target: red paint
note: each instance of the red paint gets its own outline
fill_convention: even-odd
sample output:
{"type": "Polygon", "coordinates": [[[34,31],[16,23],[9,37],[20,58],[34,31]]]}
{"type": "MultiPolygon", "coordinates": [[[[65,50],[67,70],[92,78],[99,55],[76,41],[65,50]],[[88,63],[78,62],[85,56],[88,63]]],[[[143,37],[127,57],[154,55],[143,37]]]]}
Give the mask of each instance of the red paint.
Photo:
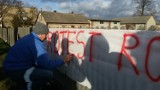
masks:
{"type": "Polygon", "coordinates": [[[101,33],[97,32],[92,32],[88,33],[92,35],[91,36],[90,48],[89,61],[92,62],[93,61],[92,58],[92,54],[93,44],[93,40],[94,36],[99,35],[101,35],[101,33]]]}
{"type": "Polygon", "coordinates": [[[80,57],[80,54],[78,52],[77,56],[80,60],[81,59],[84,57],[85,53],[85,43],[84,42],[79,40],[78,37],[80,33],[84,33],[84,31],[82,30],[80,31],[79,31],[76,37],[76,39],[77,43],[82,44],[83,48],[82,51],[83,49],[83,53],[80,57]]]}
{"type": "Polygon", "coordinates": [[[155,37],[151,39],[147,47],[146,55],[145,62],[145,69],[146,73],[149,78],[150,79],[155,82],[156,82],[160,81],[160,75],[157,77],[152,76],[149,70],[148,65],[150,53],[150,50],[152,46],[152,43],[155,41],[160,41],[160,37],[155,37]]]}
{"type": "Polygon", "coordinates": [[[77,33],[74,31],[68,31],[67,39],[68,39],[67,50],[67,54],[71,53],[70,54],[72,53],[70,52],[69,51],[69,46],[68,45],[73,44],[74,44],[74,40],[73,42],[70,38],[70,35],[73,35],[71,34],[75,35],[77,33]]]}
{"type": "Polygon", "coordinates": [[[60,49],[61,47],[60,43],[61,45],[60,37],[60,33],[57,31],[53,32],[57,35],[58,39],[56,43],[54,42],[55,47],[57,50],[57,53],[60,49]],[[57,44],[57,48],[56,48],[56,44],[57,44]]]}
{"type": "MultiPolygon", "coordinates": [[[[86,46],[84,41],[80,40],[79,36],[85,32],[82,30],[80,31],[58,31],[54,32],[54,34],[51,32],[49,32],[47,37],[48,43],[47,48],[48,52],[50,48],[51,52],[52,52],[52,44],[51,42],[53,38],[54,40],[54,46],[56,46],[56,42],[58,45],[58,49],[59,51],[61,47],[63,51],[64,45],[64,43],[60,41],[63,40],[66,35],[68,40],[68,44],[72,44],[73,46],[77,41],[77,43],[83,47],[83,51],[82,55],[79,53],[77,53],[76,57],[78,57],[78,59],[82,59],[83,58],[85,54],[86,46]],[[76,36],[76,42],[74,42],[73,39],[69,38],[73,35],[76,36]],[[56,36],[58,36],[58,41],[57,43],[56,40],[56,36]],[[62,47],[60,46],[62,43],[62,47]]],[[[140,44],[138,37],[134,34],[124,34],[123,37],[123,42],[121,48],[120,55],[119,53],[118,65],[117,63],[118,67],[118,70],[121,70],[122,66],[122,59],[124,54],[132,66],[134,71],[136,75],[139,75],[140,73],[135,64],[134,63],[133,59],[131,57],[127,51],[136,49],[140,44]],[[132,45],[127,46],[126,43],[128,42],[127,39],[127,38],[131,38],[135,40],[135,43],[132,45]]],[[[160,75],[156,77],[150,73],[149,66],[148,68],[150,53],[151,55],[151,49],[153,45],[154,42],[156,41],[160,41],[160,35],[159,37],[155,37],[150,40],[148,45],[147,46],[146,50],[145,63],[144,68],[146,72],[147,77],[151,80],[155,82],[156,82],[160,81],[160,75]]],[[[89,32],[89,33],[91,36],[90,42],[90,46],[89,61],[92,62],[93,60],[93,53],[92,55],[94,43],[94,39],[96,35],[101,35],[101,33],[99,32],[89,32]]],[[[54,52],[57,52],[57,48],[55,47],[54,48],[54,52]]],[[[67,48],[67,52],[70,53],[69,50],[69,48],[67,48]]],[[[66,46],[69,47],[68,45],[66,46]]]]}
{"type": "MultiPolygon", "coordinates": [[[[59,43],[60,43],[59,39],[58,41],[59,35],[58,31],[56,31],[56,33],[55,31],[53,35],[54,39],[53,37],[54,41],[54,53],[57,53],[58,55],[58,50],[56,46],[57,41],[59,43]]],[[[60,49],[60,46],[57,47],[60,49]]],[[[61,44],[58,44],[58,46],[59,45],[61,44]]]]}
{"type": "Polygon", "coordinates": [[[139,75],[139,72],[137,68],[136,67],[136,66],[133,61],[131,57],[127,52],[126,49],[132,49],[136,48],[139,44],[139,41],[137,36],[133,34],[124,34],[124,37],[122,46],[121,51],[119,55],[118,69],[119,71],[121,69],[122,65],[122,58],[123,54],[127,57],[133,68],[136,74],[139,75]],[[136,42],[135,45],[131,46],[125,46],[126,41],[127,42],[126,38],[128,37],[131,37],[135,39],[136,42]]]}
{"type": "Polygon", "coordinates": [[[48,43],[47,46],[47,51],[51,50],[50,51],[52,54],[52,48],[51,44],[52,36],[53,33],[49,31],[48,35],[47,36],[48,43]],[[51,34],[51,38],[50,36],[51,34]]]}
{"type": "MultiPolygon", "coordinates": [[[[62,43],[61,41],[62,48],[61,46],[62,50],[62,55],[64,55],[64,51],[65,47],[63,40],[64,39],[64,35],[67,34],[67,31],[61,31],[60,33],[62,36],[62,43]]],[[[68,48],[68,44],[67,42],[67,46],[68,48]]]]}
{"type": "Polygon", "coordinates": [[[60,40],[58,39],[58,41],[56,41],[56,38],[58,36],[59,39],[59,34],[58,31],[54,32],[53,33],[49,31],[48,35],[47,36],[48,43],[47,43],[47,51],[52,53],[53,50],[52,49],[54,49],[54,53],[58,53],[59,48],[60,49],[60,40]],[[56,44],[58,42],[58,49],[56,48],[56,44]],[[52,46],[52,39],[54,39],[53,46],[52,46]],[[53,47],[54,46],[54,47],[53,47]]]}

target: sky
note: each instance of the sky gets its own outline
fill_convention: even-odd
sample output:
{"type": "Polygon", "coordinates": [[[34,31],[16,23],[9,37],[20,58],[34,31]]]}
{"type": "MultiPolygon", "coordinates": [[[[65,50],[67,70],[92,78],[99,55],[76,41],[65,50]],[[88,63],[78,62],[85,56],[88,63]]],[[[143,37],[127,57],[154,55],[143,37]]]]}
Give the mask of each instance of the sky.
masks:
{"type": "MultiPolygon", "coordinates": [[[[80,14],[83,14],[88,17],[93,18],[109,19],[123,17],[128,17],[132,16],[135,8],[135,6],[132,1],[133,0],[22,0],[24,5],[24,6],[28,7],[33,6],[38,8],[38,10],[49,11],[54,11],[56,10],[57,12],[68,13],[72,12],[80,14]]],[[[160,11],[160,0],[152,0],[155,1],[155,5],[157,10],[160,11]]]]}

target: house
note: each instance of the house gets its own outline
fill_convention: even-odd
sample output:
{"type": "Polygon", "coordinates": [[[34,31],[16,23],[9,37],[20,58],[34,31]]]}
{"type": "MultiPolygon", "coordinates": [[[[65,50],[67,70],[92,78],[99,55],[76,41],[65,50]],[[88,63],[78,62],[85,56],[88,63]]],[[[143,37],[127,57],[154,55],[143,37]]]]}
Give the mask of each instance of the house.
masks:
{"type": "Polygon", "coordinates": [[[119,20],[120,22],[120,29],[135,30],[148,30],[157,24],[156,23],[156,22],[153,16],[135,16],[137,17],[132,17],[120,18],[116,18],[112,20],[119,20]]]}
{"type": "Polygon", "coordinates": [[[160,22],[157,21],[157,30],[160,30],[160,22]]]}
{"type": "Polygon", "coordinates": [[[97,19],[89,19],[90,21],[90,26],[91,28],[102,29],[119,29],[120,27],[120,21],[116,20],[111,20],[97,19]]]}
{"type": "Polygon", "coordinates": [[[7,13],[3,18],[3,22],[2,20],[3,24],[2,22],[3,27],[14,27],[27,26],[34,25],[35,21],[36,21],[37,15],[38,12],[36,8],[22,8],[24,7],[20,8],[16,7],[11,7],[7,12],[7,13]]]}
{"type": "Polygon", "coordinates": [[[56,11],[52,12],[45,11],[41,11],[38,16],[38,17],[37,21],[40,22],[47,24],[49,28],[89,28],[89,24],[90,26],[88,19],[84,16],[81,14],[76,14],[72,12],[73,13],[61,13],[56,11]]]}

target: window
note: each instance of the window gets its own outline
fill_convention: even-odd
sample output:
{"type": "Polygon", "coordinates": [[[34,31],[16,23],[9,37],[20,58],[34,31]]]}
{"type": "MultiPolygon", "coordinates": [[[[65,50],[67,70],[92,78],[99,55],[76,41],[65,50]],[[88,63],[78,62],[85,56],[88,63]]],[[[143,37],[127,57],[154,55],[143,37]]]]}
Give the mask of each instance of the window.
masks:
{"type": "Polygon", "coordinates": [[[100,24],[104,24],[104,22],[102,21],[100,21],[100,24]]]}
{"type": "Polygon", "coordinates": [[[71,28],[75,28],[75,26],[73,25],[71,25],[71,28]]]}
{"type": "Polygon", "coordinates": [[[114,24],[117,24],[117,22],[114,22],[114,24]]]}
{"type": "Polygon", "coordinates": [[[65,25],[62,25],[62,28],[65,28],[65,25]]]}

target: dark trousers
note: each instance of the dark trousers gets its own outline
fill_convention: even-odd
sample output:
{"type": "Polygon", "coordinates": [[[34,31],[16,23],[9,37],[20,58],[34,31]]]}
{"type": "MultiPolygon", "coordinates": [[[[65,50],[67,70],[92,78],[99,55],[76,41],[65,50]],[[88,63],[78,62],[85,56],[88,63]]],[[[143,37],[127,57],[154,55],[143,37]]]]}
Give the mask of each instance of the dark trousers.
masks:
{"type": "Polygon", "coordinates": [[[15,72],[10,71],[12,72],[7,72],[7,74],[12,83],[9,84],[11,85],[10,90],[27,90],[27,85],[23,77],[25,72],[26,71],[13,71],[15,72]]]}
{"type": "Polygon", "coordinates": [[[43,69],[39,68],[35,68],[31,74],[30,77],[31,82],[28,82],[28,85],[32,85],[31,86],[32,89],[30,90],[39,90],[45,86],[48,84],[46,83],[53,81],[53,72],[50,70],[43,69]]]}
{"type": "Polygon", "coordinates": [[[19,86],[19,90],[41,90],[41,88],[43,88],[48,82],[53,81],[53,72],[50,70],[43,69],[39,68],[31,67],[33,68],[26,70],[28,71],[21,71],[9,72],[8,75],[11,79],[12,80],[15,82],[16,82],[17,86],[19,86]]]}

